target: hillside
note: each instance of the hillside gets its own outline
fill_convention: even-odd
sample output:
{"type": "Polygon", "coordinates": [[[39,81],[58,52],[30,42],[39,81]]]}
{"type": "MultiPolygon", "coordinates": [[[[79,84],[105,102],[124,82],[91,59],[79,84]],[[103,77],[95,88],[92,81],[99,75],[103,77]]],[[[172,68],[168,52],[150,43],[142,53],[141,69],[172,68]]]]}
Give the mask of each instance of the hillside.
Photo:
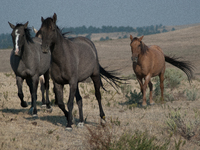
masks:
{"type": "MultiPolygon", "coordinates": [[[[198,65],[200,61],[199,57],[200,55],[200,44],[199,40],[200,34],[200,25],[196,26],[193,26],[178,30],[172,31],[165,33],[156,34],[152,35],[148,35],[143,38],[143,42],[147,45],[156,45],[160,46],[163,50],[165,54],[170,54],[175,55],[179,57],[183,57],[186,60],[190,61],[195,64],[196,69],[195,71],[196,75],[200,75],[200,66],[198,65]]],[[[107,67],[112,70],[118,69],[122,69],[121,72],[123,74],[131,74],[132,72],[131,60],[130,43],[130,39],[128,38],[126,39],[119,39],[104,41],[94,41],[94,43],[97,49],[99,57],[100,63],[103,67],[107,67]]],[[[10,50],[0,50],[0,62],[1,64],[0,68],[0,72],[4,72],[11,71],[9,60],[10,50]]],[[[114,34],[120,34],[118,33],[111,33],[106,35],[110,37],[114,34]]]]}
{"type": "MultiPolygon", "coordinates": [[[[37,95],[38,99],[37,101],[38,117],[34,118],[28,114],[31,103],[31,98],[28,86],[25,81],[23,85],[24,98],[28,103],[28,107],[23,109],[20,105],[20,101],[17,95],[17,89],[15,76],[10,67],[9,58],[11,49],[7,50],[0,50],[0,130],[0,149],[6,150],[23,149],[29,149],[36,150],[41,149],[45,150],[54,149],[64,150],[68,149],[73,150],[81,149],[86,150],[91,149],[97,149],[98,143],[93,145],[88,140],[94,140],[99,138],[103,141],[102,145],[110,140],[115,147],[118,140],[122,145],[127,147],[127,143],[119,140],[122,136],[126,139],[139,131],[135,139],[144,137],[145,141],[150,137],[154,137],[153,142],[158,145],[162,145],[169,141],[166,149],[171,150],[178,149],[182,150],[199,149],[200,137],[200,84],[199,80],[200,70],[199,65],[200,45],[199,41],[200,37],[200,25],[169,32],[153,35],[145,36],[143,40],[146,45],[150,45],[155,44],[160,46],[167,55],[172,54],[192,62],[196,66],[195,74],[198,79],[194,80],[191,84],[186,80],[185,75],[180,73],[177,69],[168,69],[169,78],[165,80],[169,84],[172,80],[173,87],[166,84],[164,95],[165,99],[164,103],[160,103],[160,92],[156,95],[159,88],[159,83],[152,79],[153,85],[153,99],[157,103],[153,106],[148,105],[147,108],[142,108],[138,102],[141,100],[141,96],[139,84],[134,77],[127,82],[130,84],[121,84],[118,92],[115,90],[103,79],[104,86],[108,91],[101,90],[102,98],[102,106],[106,115],[106,122],[101,123],[99,115],[99,107],[95,97],[94,86],[92,82],[85,82],[79,84],[80,93],[83,99],[83,111],[85,127],[81,128],[77,127],[79,116],[77,104],[75,102],[72,114],[74,118],[73,130],[71,132],[64,130],[67,122],[63,113],[58,107],[54,105],[55,99],[52,80],[50,80],[49,98],[53,109],[52,113],[48,113],[45,109],[41,107],[41,99],[40,84],[37,95]],[[89,128],[93,133],[92,135],[89,131],[89,128]],[[92,136],[96,134],[100,135],[92,136]]],[[[131,58],[130,39],[120,39],[104,41],[94,41],[98,52],[100,63],[102,67],[107,67],[106,70],[116,70],[121,75],[127,76],[133,74],[131,58]]],[[[63,100],[66,105],[69,95],[69,86],[65,85],[63,100]]],[[[147,97],[149,94],[149,89],[147,89],[147,97]]],[[[168,68],[172,66],[167,65],[168,68]]]]}
{"type": "MultiPolygon", "coordinates": [[[[194,75],[200,75],[200,66],[198,65],[200,62],[199,55],[200,57],[200,44],[199,40],[200,36],[200,26],[193,26],[195,27],[190,27],[183,29],[178,30],[165,33],[158,34],[145,36],[142,41],[147,45],[157,45],[161,47],[166,55],[176,55],[177,57],[181,57],[185,60],[190,61],[193,63],[196,68],[195,72],[196,74],[194,75]]],[[[128,74],[132,72],[131,61],[130,40],[128,37],[127,39],[123,39],[111,40],[103,42],[95,42],[98,52],[101,64],[104,64],[101,66],[111,66],[109,67],[115,69],[119,69],[123,68],[121,72],[128,73],[128,74]]]]}

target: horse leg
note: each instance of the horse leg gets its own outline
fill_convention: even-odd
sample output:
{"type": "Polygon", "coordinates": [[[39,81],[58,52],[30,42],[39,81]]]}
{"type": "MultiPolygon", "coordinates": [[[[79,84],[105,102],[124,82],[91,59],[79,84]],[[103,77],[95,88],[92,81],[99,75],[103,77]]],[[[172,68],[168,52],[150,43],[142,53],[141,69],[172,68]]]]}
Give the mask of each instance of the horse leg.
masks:
{"type": "Polygon", "coordinates": [[[77,88],[77,83],[76,83],[72,81],[70,85],[69,83],[70,88],[70,92],[68,101],[67,105],[69,113],[68,114],[68,123],[66,128],[67,130],[71,130],[72,129],[71,125],[73,124],[72,121],[73,117],[72,116],[73,103],[75,94],[76,94],[77,88]]]}
{"type": "Polygon", "coordinates": [[[55,82],[53,80],[53,84],[54,88],[53,86],[53,91],[55,95],[55,105],[58,105],[57,96],[56,97],[55,86],[55,82]]]}
{"type": "Polygon", "coordinates": [[[32,101],[31,106],[31,110],[30,108],[29,113],[33,115],[33,117],[37,116],[37,111],[36,107],[37,95],[38,82],[39,78],[38,76],[33,76],[33,77],[26,80],[28,85],[30,89],[31,97],[32,101]]]}
{"type": "Polygon", "coordinates": [[[101,119],[105,120],[105,114],[102,107],[101,100],[100,85],[101,87],[101,80],[99,75],[95,75],[97,76],[91,76],[92,81],[93,80],[95,91],[95,95],[98,102],[100,113],[100,115],[101,119]]]}
{"type": "Polygon", "coordinates": [[[21,102],[21,106],[23,107],[27,107],[28,106],[26,102],[26,101],[23,100],[24,97],[22,89],[23,81],[23,79],[21,77],[17,76],[16,77],[16,82],[18,89],[18,97],[20,98],[21,102]]]}
{"type": "Polygon", "coordinates": [[[44,82],[46,93],[46,107],[48,111],[48,112],[52,112],[51,105],[50,107],[49,94],[49,71],[48,71],[44,74],[45,84],[44,82]]]}
{"type": "Polygon", "coordinates": [[[66,109],[65,110],[65,105],[63,101],[63,91],[64,85],[58,84],[55,82],[54,83],[54,91],[56,94],[55,93],[56,97],[58,106],[63,112],[64,113],[67,120],[68,122],[68,113],[66,109]]]}
{"type": "Polygon", "coordinates": [[[148,86],[149,84],[150,93],[150,97],[149,95],[150,101],[150,105],[154,105],[154,100],[153,102],[152,95],[153,85],[151,81],[149,81],[148,86]]]}
{"type": "Polygon", "coordinates": [[[82,98],[79,91],[78,85],[77,84],[77,88],[75,96],[76,96],[76,102],[78,106],[79,110],[79,122],[77,126],[79,127],[83,127],[84,123],[83,120],[83,116],[82,103],[82,98]]]}
{"type": "Polygon", "coordinates": [[[164,101],[164,71],[162,71],[159,76],[160,80],[160,84],[161,94],[161,99],[163,103],[164,101]]]}
{"type": "Polygon", "coordinates": [[[151,77],[149,73],[145,78],[145,81],[142,88],[143,92],[143,101],[142,106],[145,106],[143,107],[147,106],[146,99],[146,92],[147,86],[149,82],[151,77]]]}
{"type": "Polygon", "coordinates": [[[45,96],[44,98],[45,88],[45,83],[44,76],[43,75],[39,77],[39,79],[41,87],[40,89],[42,94],[42,107],[45,107],[46,105],[45,96]]]}
{"type": "MultiPolygon", "coordinates": [[[[137,79],[140,85],[142,96],[143,94],[143,85],[142,78],[138,76],[137,75],[137,79]]],[[[139,103],[142,103],[140,99],[139,103]]]]}

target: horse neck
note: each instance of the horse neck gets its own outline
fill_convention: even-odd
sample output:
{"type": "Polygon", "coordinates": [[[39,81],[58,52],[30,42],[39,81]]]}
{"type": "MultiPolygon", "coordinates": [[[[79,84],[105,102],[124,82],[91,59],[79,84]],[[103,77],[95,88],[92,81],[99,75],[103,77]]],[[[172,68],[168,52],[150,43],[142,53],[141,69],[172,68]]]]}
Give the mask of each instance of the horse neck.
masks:
{"type": "Polygon", "coordinates": [[[67,53],[69,49],[63,46],[64,44],[63,45],[64,40],[68,40],[66,39],[65,39],[61,33],[60,34],[58,30],[57,33],[57,35],[56,40],[55,40],[50,48],[51,49],[52,61],[56,61],[57,63],[61,63],[62,65],[63,58],[68,57],[65,55],[64,57],[64,53],[65,54],[67,53]]]}
{"type": "Polygon", "coordinates": [[[30,41],[29,44],[25,38],[25,41],[23,46],[22,59],[25,60],[31,60],[29,59],[33,57],[33,52],[35,52],[31,49],[31,45],[32,45],[30,41]]]}

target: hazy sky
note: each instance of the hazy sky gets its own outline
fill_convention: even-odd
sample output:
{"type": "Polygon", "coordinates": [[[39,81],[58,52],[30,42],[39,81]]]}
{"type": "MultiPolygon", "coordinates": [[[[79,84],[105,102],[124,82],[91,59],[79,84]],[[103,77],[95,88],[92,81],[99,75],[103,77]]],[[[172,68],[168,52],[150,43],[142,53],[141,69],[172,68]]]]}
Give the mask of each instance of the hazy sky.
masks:
{"type": "Polygon", "coordinates": [[[33,26],[38,29],[41,25],[41,16],[45,17],[44,18],[53,16],[54,12],[57,14],[57,25],[62,28],[63,27],[76,27],[85,25],[86,27],[90,26],[101,27],[102,25],[121,26],[128,26],[137,27],[155,25],[180,25],[189,24],[200,23],[200,0],[0,0],[0,33],[11,33],[11,29],[9,25],[8,26],[8,21],[15,25],[17,23],[26,23],[26,21],[29,21],[29,27],[33,26]]]}

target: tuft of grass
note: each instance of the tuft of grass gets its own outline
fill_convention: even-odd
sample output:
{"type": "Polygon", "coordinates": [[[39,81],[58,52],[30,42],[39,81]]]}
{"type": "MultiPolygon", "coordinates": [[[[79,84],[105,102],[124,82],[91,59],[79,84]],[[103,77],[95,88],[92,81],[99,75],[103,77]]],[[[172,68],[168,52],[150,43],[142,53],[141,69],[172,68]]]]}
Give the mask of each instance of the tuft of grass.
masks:
{"type": "Polygon", "coordinates": [[[110,149],[117,150],[122,150],[120,149],[129,150],[167,150],[169,146],[170,141],[169,139],[164,142],[164,144],[159,143],[157,142],[157,138],[154,136],[149,136],[147,131],[143,132],[137,130],[133,133],[135,134],[128,133],[124,133],[120,138],[120,139],[112,144],[112,148],[110,149]]]}
{"type": "Polygon", "coordinates": [[[175,109],[170,112],[166,117],[167,117],[167,119],[166,123],[168,131],[176,135],[180,135],[184,138],[188,140],[194,139],[193,140],[195,141],[200,138],[199,129],[200,131],[200,118],[199,113],[195,112],[195,117],[190,117],[190,119],[188,120],[186,120],[187,112],[183,113],[181,113],[180,108],[179,109],[175,109]],[[197,116],[198,114],[198,118],[197,116]]]}
{"type": "Polygon", "coordinates": [[[86,127],[89,132],[89,137],[87,134],[86,138],[88,142],[91,149],[100,150],[109,150],[111,146],[112,132],[110,132],[109,126],[103,126],[105,127],[98,125],[100,126],[89,128],[87,125],[86,127]]]}
{"type": "Polygon", "coordinates": [[[125,95],[128,100],[124,103],[123,104],[123,105],[127,105],[129,109],[131,109],[137,107],[138,104],[142,102],[141,101],[143,97],[141,92],[137,93],[137,92],[135,89],[133,92],[131,91],[127,94],[125,95]]]}
{"type": "Polygon", "coordinates": [[[181,81],[182,81],[186,78],[183,76],[183,72],[180,70],[176,68],[170,68],[166,69],[164,77],[165,79],[164,83],[166,88],[168,88],[172,90],[175,88],[176,88],[180,85],[181,81]]]}
{"type": "Polygon", "coordinates": [[[120,126],[121,123],[118,117],[115,119],[113,119],[112,116],[110,120],[111,124],[118,126],[120,126]]]}
{"type": "Polygon", "coordinates": [[[198,90],[194,88],[190,90],[188,89],[187,88],[184,92],[188,101],[194,101],[198,99],[199,97],[198,90]]]}
{"type": "MultiPolygon", "coordinates": [[[[185,79],[182,72],[181,71],[176,69],[177,68],[168,68],[170,69],[166,69],[165,73],[164,88],[164,99],[165,101],[169,101],[171,102],[175,100],[173,94],[172,94],[168,91],[171,91],[179,86],[182,80],[183,81],[185,79]]],[[[160,88],[160,81],[159,77],[155,77],[154,79],[153,77],[153,81],[157,83],[154,84],[154,95],[156,98],[155,102],[160,102],[161,91],[160,88]]]]}
{"type": "MultiPolygon", "coordinates": [[[[90,149],[101,150],[149,150],[168,150],[170,146],[171,138],[171,136],[166,138],[164,142],[160,142],[155,136],[150,136],[147,131],[143,132],[137,130],[132,133],[133,132],[126,132],[120,136],[118,140],[113,140],[112,132],[110,130],[112,125],[100,126],[101,125],[94,127],[86,127],[89,132],[89,136],[87,135],[86,134],[87,141],[89,144],[90,149]]],[[[185,141],[182,141],[181,138],[177,141],[175,141],[174,148],[175,150],[179,150],[185,145],[185,141]]]]}
{"type": "Polygon", "coordinates": [[[121,88],[121,93],[122,91],[123,95],[127,95],[131,90],[132,88],[132,86],[128,84],[123,84],[119,87],[121,88]]]}

